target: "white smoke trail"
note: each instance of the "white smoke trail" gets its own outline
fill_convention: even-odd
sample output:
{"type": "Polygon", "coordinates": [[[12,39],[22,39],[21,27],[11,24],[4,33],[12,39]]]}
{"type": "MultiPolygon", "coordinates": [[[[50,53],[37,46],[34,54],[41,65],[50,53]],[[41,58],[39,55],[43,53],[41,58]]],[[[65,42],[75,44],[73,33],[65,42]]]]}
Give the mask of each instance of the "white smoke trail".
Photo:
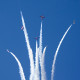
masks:
{"type": "Polygon", "coordinates": [[[29,43],[28,35],[25,25],[24,19],[21,11],[21,16],[22,22],[24,29],[23,29],[25,37],[25,39],[27,44],[28,52],[30,61],[30,65],[31,69],[30,67],[30,74],[31,72],[30,76],[30,80],[33,80],[34,76],[34,64],[33,53],[29,43]]]}
{"type": "Polygon", "coordinates": [[[45,56],[46,46],[43,51],[42,57],[41,60],[41,80],[46,80],[46,74],[44,66],[44,60],[45,56]]]}
{"type": "Polygon", "coordinates": [[[40,35],[39,47],[39,52],[40,64],[41,66],[41,62],[42,52],[42,21],[41,24],[40,35]]]}
{"type": "Polygon", "coordinates": [[[40,80],[39,71],[39,57],[38,59],[39,55],[38,57],[39,53],[39,50],[37,40],[36,41],[36,51],[35,64],[35,79],[33,80],[40,80]]]}
{"type": "Polygon", "coordinates": [[[55,64],[57,55],[61,45],[66,35],[70,29],[72,25],[72,23],[68,29],[67,29],[59,43],[59,44],[55,53],[53,63],[52,67],[51,80],[53,80],[54,74],[55,64]]]}
{"type": "Polygon", "coordinates": [[[21,79],[22,80],[26,80],[25,77],[22,66],[20,62],[16,56],[11,52],[10,53],[7,49],[7,52],[11,54],[15,59],[17,62],[19,67],[19,71],[21,79]]]}

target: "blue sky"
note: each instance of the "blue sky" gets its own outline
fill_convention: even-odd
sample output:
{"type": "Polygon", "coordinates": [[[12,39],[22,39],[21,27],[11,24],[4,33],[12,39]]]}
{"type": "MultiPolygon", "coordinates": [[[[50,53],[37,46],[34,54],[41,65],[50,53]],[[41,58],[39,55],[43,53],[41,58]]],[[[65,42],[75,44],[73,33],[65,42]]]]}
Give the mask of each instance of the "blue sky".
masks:
{"type": "Polygon", "coordinates": [[[41,1],[33,0],[35,1],[27,0],[15,0],[13,1],[9,0],[3,1],[5,0],[0,0],[0,80],[20,80],[19,72],[17,63],[16,62],[12,56],[8,53],[7,54],[6,49],[8,49],[14,53],[17,56],[21,63],[23,67],[26,78],[26,80],[29,80],[30,70],[28,52],[27,52],[25,40],[23,32],[21,29],[22,25],[20,13],[21,10],[23,13],[24,18],[26,25],[27,30],[29,37],[30,43],[34,53],[34,58],[35,56],[35,41],[34,37],[39,36],[40,30],[40,25],[41,21],[40,16],[44,14],[45,18],[43,21],[43,46],[44,48],[47,44],[47,49],[45,57],[45,67],[47,78],[47,80],[50,80],[51,76],[51,71],[54,54],[58,45],[59,42],[67,28],[73,23],[73,20],[75,20],[76,24],[72,26],[69,32],[63,42],[59,51],[57,58],[55,67],[55,71],[54,80],[79,80],[80,78],[79,74],[80,70],[80,62],[79,64],[80,58],[80,52],[79,48],[80,44],[80,26],[80,9],[79,11],[80,5],[80,1],[78,0],[39,0],[41,1]]]}

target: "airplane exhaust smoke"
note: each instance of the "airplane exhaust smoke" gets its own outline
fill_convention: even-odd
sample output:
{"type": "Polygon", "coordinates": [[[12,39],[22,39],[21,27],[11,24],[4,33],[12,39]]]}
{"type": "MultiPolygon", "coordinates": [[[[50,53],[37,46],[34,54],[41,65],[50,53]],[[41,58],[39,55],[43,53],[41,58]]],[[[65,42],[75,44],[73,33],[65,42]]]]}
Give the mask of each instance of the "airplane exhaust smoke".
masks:
{"type": "Polygon", "coordinates": [[[42,57],[41,60],[41,80],[46,80],[46,74],[44,64],[44,60],[45,56],[46,46],[43,51],[42,57]]]}
{"type": "MultiPolygon", "coordinates": [[[[29,42],[29,39],[25,24],[24,19],[22,13],[23,12],[19,12],[21,13],[21,18],[23,26],[22,26],[21,30],[23,30],[25,38],[26,44],[28,51],[29,58],[30,62],[30,76],[29,80],[46,80],[45,63],[44,65],[45,57],[46,48],[47,48],[46,46],[43,50],[42,47],[42,22],[43,18],[46,18],[43,16],[39,16],[41,17],[41,21],[40,36],[39,41],[39,45],[38,47],[38,42],[37,41],[38,37],[34,38],[36,39],[36,50],[35,61],[35,65],[34,63],[33,52],[29,42]]],[[[60,41],[56,50],[53,61],[51,73],[51,80],[55,79],[54,78],[54,76],[55,64],[58,53],[58,52],[63,41],[66,36],[72,25],[73,24],[71,24],[66,31],[60,41]]],[[[6,51],[11,54],[13,56],[17,63],[19,67],[19,72],[21,79],[22,80],[26,80],[25,77],[22,66],[20,62],[16,56],[11,52],[8,50],[6,51]]]]}
{"type": "Polygon", "coordinates": [[[20,62],[16,56],[11,52],[10,53],[8,49],[7,52],[11,54],[15,59],[18,64],[19,68],[19,72],[20,74],[21,80],[26,80],[25,77],[22,66],[20,62]]]}
{"type": "Polygon", "coordinates": [[[53,80],[54,74],[55,64],[58,52],[63,41],[65,37],[70,29],[72,25],[72,23],[68,29],[67,29],[59,43],[59,44],[55,53],[53,63],[52,67],[51,80],[53,80]]]}
{"type": "Polygon", "coordinates": [[[39,46],[39,53],[40,65],[41,67],[41,63],[42,51],[42,21],[41,24],[40,35],[39,46]]]}
{"type": "Polygon", "coordinates": [[[36,51],[35,64],[35,79],[33,80],[40,80],[39,71],[39,57],[38,59],[39,55],[38,57],[39,53],[39,50],[37,40],[36,41],[36,51]]]}
{"type": "Polygon", "coordinates": [[[21,16],[22,22],[24,29],[23,28],[24,33],[27,46],[29,55],[30,63],[30,68],[31,66],[30,70],[31,68],[30,72],[31,72],[30,76],[30,80],[33,80],[34,76],[34,64],[33,53],[31,48],[29,42],[28,34],[26,29],[24,19],[21,11],[21,16]]]}

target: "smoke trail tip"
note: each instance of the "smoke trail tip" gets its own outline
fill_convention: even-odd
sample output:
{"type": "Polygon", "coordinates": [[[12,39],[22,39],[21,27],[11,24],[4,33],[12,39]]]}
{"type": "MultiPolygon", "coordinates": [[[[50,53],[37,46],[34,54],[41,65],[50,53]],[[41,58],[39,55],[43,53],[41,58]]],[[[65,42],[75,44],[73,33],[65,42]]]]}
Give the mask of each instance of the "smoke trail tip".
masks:
{"type": "Polygon", "coordinates": [[[47,45],[46,48],[48,47],[47,45]]]}
{"type": "Polygon", "coordinates": [[[47,46],[43,49],[43,57],[44,57],[47,46]]]}

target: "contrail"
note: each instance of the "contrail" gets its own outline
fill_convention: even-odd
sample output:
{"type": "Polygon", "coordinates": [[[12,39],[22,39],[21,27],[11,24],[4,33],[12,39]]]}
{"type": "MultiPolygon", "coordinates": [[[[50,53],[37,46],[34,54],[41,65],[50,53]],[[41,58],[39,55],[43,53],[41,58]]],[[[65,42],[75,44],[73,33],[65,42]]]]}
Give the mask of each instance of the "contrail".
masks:
{"type": "Polygon", "coordinates": [[[67,29],[59,43],[59,44],[55,53],[53,63],[52,67],[51,80],[53,80],[54,74],[55,64],[57,55],[61,45],[66,35],[70,29],[72,25],[72,23],[68,29],[67,29]]]}
{"type": "Polygon", "coordinates": [[[40,64],[41,66],[41,62],[42,52],[42,21],[41,24],[40,35],[39,46],[39,52],[40,64]]]}
{"type": "Polygon", "coordinates": [[[39,55],[38,57],[39,53],[39,50],[37,40],[36,41],[36,51],[35,64],[35,79],[33,80],[40,80],[39,71],[39,57],[38,59],[39,55]]]}
{"type": "Polygon", "coordinates": [[[46,80],[46,74],[44,66],[44,60],[45,56],[46,46],[43,51],[42,57],[41,60],[41,80],[46,80]]]}
{"type": "Polygon", "coordinates": [[[10,53],[8,49],[7,52],[11,54],[15,59],[17,62],[19,67],[19,71],[21,79],[22,80],[26,80],[25,77],[22,66],[20,62],[16,56],[11,52],[10,53]]]}
{"type": "Polygon", "coordinates": [[[25,39],[27,44],[28,52],[30,61],[30,65],[31,69],[30,67],[30,74],[31,72],[30,76],[30,80],[33,80],[34,76],[34,64],[33,53],[29,43],[28,35],[25,25],[24,19],[21,11],[21,16],[22,22],[24,29],[23,29],[25,37],[25,39]]]}
{"type": "Polygon", "coordinates": [[[46,75],[44,67],[44,59],[46,48],[47,47],[44,48],[43,53],[42,55],[42,22],[41,20],[41,25],[40,34],[39,47],[39,57],[40,61],[41,73],[41,80],[46,80],[46,75]]]}

